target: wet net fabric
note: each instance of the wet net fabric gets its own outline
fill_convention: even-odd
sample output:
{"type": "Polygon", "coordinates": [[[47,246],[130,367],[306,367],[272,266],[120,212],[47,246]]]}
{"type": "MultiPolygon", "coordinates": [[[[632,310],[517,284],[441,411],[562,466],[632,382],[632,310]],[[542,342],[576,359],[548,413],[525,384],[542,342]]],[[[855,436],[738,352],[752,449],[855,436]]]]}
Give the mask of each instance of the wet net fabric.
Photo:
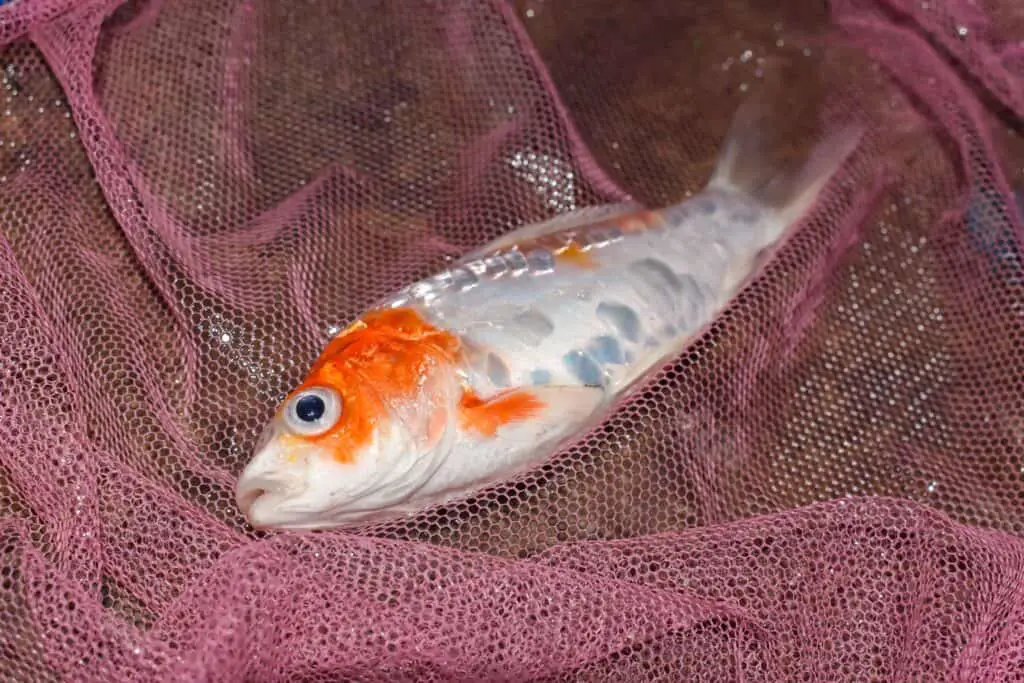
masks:
{"type": "Polygon", "coordinates": [[[0,681],[673,680],[711,681],[1018,680],[1024,675],[1024,290],[1018,186],[1024,185],[1024,18],[1012,0],[863,0],[820,3],[535,2],[346,2],[14,0],[0,12],[0,681]],[[233,506],[232,485],[277,400],[299,380],[327,337],[377,299],[516,226],[587,205],[633,198],[653,206],[678,201],[703,186],[736,105],[771,81],[793,109],[790,151],[799,152],[836,124],[859,120],[870,132],[859,153],[760,276],[686,353],[666,366],[601,425],[540,469],[463,501],[397,522],[318,534],[253,534],[233,506]]]}

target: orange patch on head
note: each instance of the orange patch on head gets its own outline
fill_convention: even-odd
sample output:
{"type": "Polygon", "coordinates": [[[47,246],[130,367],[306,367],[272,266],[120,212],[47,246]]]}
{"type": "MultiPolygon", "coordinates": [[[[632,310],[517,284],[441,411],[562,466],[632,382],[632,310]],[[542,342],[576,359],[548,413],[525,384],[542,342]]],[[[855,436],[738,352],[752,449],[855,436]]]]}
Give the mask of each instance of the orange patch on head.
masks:
{"type": "Polygon", "coordinates": [[[576,242],[572,242],[554,253],[556,260],[574,265],[578,267],[590,269],[595,268],[597,264],[593,256],[585,251],[576,242]]]}
{"type": "Polygon", "coordinates": [[[329,342],[293,395],[313,386],[325,386],[335,389],[342,396],[342,411],[337,424],[323,434],[313,437],[300,437],[330,450],[340,462],[350,462],[359,450],[371,442],[375,431],[389,416],[388,405],[407,400],[414,400],[424,389],[424,380],[435,364],[451,364],[461,349],[459,340],[455,335],[431,325],[413,309],[390,309],[369,312],[329,342]]]}
{"type": "Polygon", "coordinates": [[[370,311],[361,319],[356,321],[329,342],[310,371],[314,374],[322,365],[335,361],[351,351],[352,347],[358,348],[372,346],[376,343],[390,348],[415,342],[422,342],[445,354],[452,355],[460,348],[459,339],[453,334],[429,324],[416,310],[405,308],[370,311]]]}
{"type": "Polygon", "coordinates": [[[459,405],[461,422],[464,428],[471,429],[487,436],[494,436],[499,427],[517,421],[527,420],[537,415],[544,407],[543,402],[530,392],[523,390],[514,390],[502,393],[488,400],[482,399],[472,391],[467,390],[463,395],[459,405]]]}

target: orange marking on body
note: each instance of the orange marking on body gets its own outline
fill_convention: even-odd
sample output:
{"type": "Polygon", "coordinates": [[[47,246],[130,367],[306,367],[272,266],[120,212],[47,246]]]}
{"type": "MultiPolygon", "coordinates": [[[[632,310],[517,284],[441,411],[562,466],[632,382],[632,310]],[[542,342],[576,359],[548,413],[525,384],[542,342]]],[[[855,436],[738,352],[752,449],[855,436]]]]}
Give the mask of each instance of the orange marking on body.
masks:
{"type": "Polygon", "coordinates": [[[502,393],[490,399],[484,400],[470,390],[466,390],[460,401],[460,417],[464,428],[476,431],[486,436],[494,436],[501,426],[517,421],[527,420],[539,414],[545,405],[536,396],[526,390],[513,390],[502,393]]]}
{"type": "Polygon", "coordinates": [[[556,251],[555,256],[556,260],[568,263],[582,268],[591,269],[596,267],[597,263],[592,255],[583,250],[577,243],[573,242],[568,245],[556,251]]]}
{"type": "MultiPolygon", "coordinates": [[[[456,335],[431,325],[414,309],[400,308],[369,312],[330,341],[314,363],[302,384],[294,390],[293,395],[313,386],[325,386],[337,390],[342,398],[341,416],[336,424],[324,434],[312,437],[297,437],[329,449],[339,461],[350,462],[358,451],[372,441],[375,430],[388,416],[388,405],[415,399],[428,389],[424,379],[435,365],[454,363],[461,352],[461,343],[456,335]]],[[[432,421],[429,429],[438,430],[437,425],[432,421]]]]}

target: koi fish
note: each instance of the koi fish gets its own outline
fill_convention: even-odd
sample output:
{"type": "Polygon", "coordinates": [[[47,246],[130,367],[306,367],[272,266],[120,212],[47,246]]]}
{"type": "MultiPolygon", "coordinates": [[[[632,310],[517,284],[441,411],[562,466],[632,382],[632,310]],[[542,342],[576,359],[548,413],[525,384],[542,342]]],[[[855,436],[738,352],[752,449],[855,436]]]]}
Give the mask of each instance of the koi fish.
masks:
{"type": "Polygon", "coordinates": [[[700,193],[676,205],[651,211],[633,202],[586,208],[518,229],[462,257],[449,268],[406,287],[372,307],[327,343],[299,386],[290,392],[266,427],[236,485],[236,503],[254,529],[314,530],[384,520],[452,501],[541,465],[566,443],[596,425],[614,403],[647,374],[689,345],[752,277],[769,252],[808,209],[859,142],[860,131],[846,130],[818,144],[797,172],[784,172],[767,161],[751,108],[741,107],[731,126],[710,181],[700,193]]]}

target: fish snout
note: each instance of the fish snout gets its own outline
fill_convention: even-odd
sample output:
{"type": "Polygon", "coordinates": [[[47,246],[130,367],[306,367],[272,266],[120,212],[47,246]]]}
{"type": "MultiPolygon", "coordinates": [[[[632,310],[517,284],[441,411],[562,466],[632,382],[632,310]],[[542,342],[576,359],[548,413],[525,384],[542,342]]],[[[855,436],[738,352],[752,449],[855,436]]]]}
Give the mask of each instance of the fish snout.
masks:
{"type": "Polygon", "coordinates": [[[292,495],[301,494],[304,484],[304,478],[295,465],[285,465],[264,451],[259,454],[243,471],[237,482],[235,496],[238,507],[254,526],[259,523],[256,513],[257,502],[262,501],[268,503],[272,500],[280,500],[292,495]]]}

